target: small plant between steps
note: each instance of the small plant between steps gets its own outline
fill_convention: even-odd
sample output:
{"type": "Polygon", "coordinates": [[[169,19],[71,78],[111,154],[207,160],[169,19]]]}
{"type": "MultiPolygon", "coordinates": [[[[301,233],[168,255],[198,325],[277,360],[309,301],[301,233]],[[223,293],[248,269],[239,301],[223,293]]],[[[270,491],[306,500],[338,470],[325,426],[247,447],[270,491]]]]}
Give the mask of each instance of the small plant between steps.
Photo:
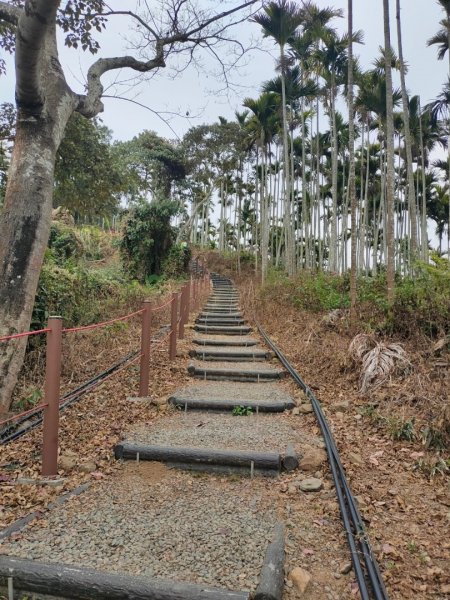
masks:
{"type": "Polygon", "coordinates": [[[253,411],[251,407],[247,406],[248,407],[242,406],[236,406],[233,408],[232,415],[235,416],[249,416],[253,414],[253,411]]]}

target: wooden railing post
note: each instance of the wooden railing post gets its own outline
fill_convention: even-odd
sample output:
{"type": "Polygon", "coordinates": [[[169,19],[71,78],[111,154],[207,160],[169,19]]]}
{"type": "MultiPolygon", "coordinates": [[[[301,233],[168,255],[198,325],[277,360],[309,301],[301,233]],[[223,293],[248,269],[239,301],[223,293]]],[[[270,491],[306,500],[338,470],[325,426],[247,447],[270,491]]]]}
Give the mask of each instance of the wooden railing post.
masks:
{"type": "Polygon", "coordinates": [[[179,314],[180,312],[179,335],[179,339],[184,339],[184,329],[187,317],[186,305],[187,289],[187,285],[185,285],[181,288],[180,301],[180,307],[179,314]]]}
{"type": "Polygon", "coordinates": [[[149,390],[149,373],[150,351],[151,319],[151,304],[148,300],[143,302],[142,307],[144,310],[141,321],[141,346],[140,369],[139,397],[144,397],[148,396],[149,390]]]}
{"type": "Polygon", "coordinates": [[[171,308],[171,332],[169,338],[169,356],[170,360],[175,360],[176,356],[177,327],[177,315],[178,293],[174,292],[172,295],[171,308]]]}
{"type": "Polygon", "coordinates": [[[43,418],[42,476],[52,476],[57,475],[58,465],[58,441],[59,419],[60,380],[61,368],[62,336],[62,318],[58,316],[53,316],[48,319],[48,330],[47,335],[46,358],[45,401],[47,405],[44,410],[43,418]]]}
{"type": "Polygon", "coordinates": [[[187,324],[189,320],[190,309],[191,293],[191,281],[190,279],[186,285],[186,292],[185,313],[185,324],[187,324]]]}

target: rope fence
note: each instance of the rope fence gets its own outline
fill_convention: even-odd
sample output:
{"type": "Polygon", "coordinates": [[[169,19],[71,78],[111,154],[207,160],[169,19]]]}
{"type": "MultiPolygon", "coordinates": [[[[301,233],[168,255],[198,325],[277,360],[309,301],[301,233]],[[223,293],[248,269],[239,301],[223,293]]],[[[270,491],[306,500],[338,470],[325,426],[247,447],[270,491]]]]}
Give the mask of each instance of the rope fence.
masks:
{"type": "Polygon", "coordinates": [[[139,316],[141,317],[141,349],[133,358],[101,379],[100,384],[140,360],[139,397],[147,397],[149,392],[150,366],[151,354],[168,342],[169,360],[175,360],[177,349],[177,339],[184,339],[184,328],[188,321],[190,312],[198,307],[201,297],[209,284],[209,274],[202,265],[199,270],[197,263],[195,274],[190,279],[178,292],[172,292],[171,299],[156,307],[152,307],[150,301],[144,301],[141,309],[119,317],[84,326],[66,328],[62,328],[62,318],[58,316],[49,317],[47,327],[39,330],[26,332],[0,337],[0,342],[8,342],[15,339],[42,334],[46,334],[45,402],[28,410],[0,421],[0,426],[10,423],[43,410],[43,434],[42,467],[41,472],[44,477],[57,475],[58,466],[59,426],[59,416],[60,408],[77,393],[67,393],[62,399],[60,395],[60,386],[62,355],[62,334],[84,332],[104,327],[139,316]],[[171,307],[170,328],[158,341],[151,343],[152,315],[170,306],[171,307]]]}
{"type": "Polygon", "coordinates": [[[106,321],[90,325],[71,328],[62,329],[62,333],[67,333],[85,331],[107,326],[116,322],[124,321],[138,315],[143,313],[145,309],[141,309],[127,315],[106,321]]]}
{"type": "Polygon", "coordinates": [[[49,328],[45,328],[39,330],[31,331],[0,337],[0,342],[14,340],[12,339],[17,339],[30,336],[46,333],[50,331],[49,328]]]}

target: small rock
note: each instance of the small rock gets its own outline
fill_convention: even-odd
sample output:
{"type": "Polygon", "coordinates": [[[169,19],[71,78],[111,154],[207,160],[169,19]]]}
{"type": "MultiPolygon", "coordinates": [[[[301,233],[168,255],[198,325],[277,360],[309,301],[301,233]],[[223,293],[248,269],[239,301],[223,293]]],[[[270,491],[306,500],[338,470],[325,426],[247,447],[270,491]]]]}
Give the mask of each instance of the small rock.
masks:
{"type": "Polygon", "coordinates": [[[321,490],[323,486],[323,483],[321,479],[313,478],[309,478],[304,480],[299,484],[299,486],[300,490],[306,492],[313,492],[321,490]]]}
{"type": "Polygon", "coordinates": [[[308,414],[313,413],[313,408],[311,403],[305,403],[296,408],[298,408],[300,414],[308,414]]]}
{"type": "Polygon", "coordinates": [[[364,462],[363,459],[359,453],[354,452],[350,452],[348,455],[348,461],[357,466],[361,466],[364,462]]]}
{"type": "Polygon", "coordinates": [[[330,405],[330,409],[336,412],[336,411],[341,412],[345,412],[349,410],[350,406],[350,402],[348,400],[344,401],[341,401],[334,404],[330,405]]]}
{"type": "Polygon", "coordinates": [[[339,572],[343,575],[347,575],[352,569],[352,564],[350,563],[346,563],[342,565],[339,572]]]}
{"type": "Polygon", "coordinates": [[[287,489],[288,493],[293,494],[297,492],[297,488],[294,484],[290,484],[287,489]]]}
{"type": "Polygon", "coordinates": [[[299,464],[299,468],[304,471],[309,472],[313,472],[317,471],[320,467],[327,459],[327,453],[320,449],[311,449],[306,451],[299,464]]]}
{"type": "Polygon", "coordinates": [[[63,470],[66,471],[70,471],[74,469],[77,465],[77,460],[75,456],[71,453],[72,454],[69,454],[68,453],[61,456],[58,461],[58,467],[63,470]]]}
{"type": "Polygon", "coordinates": [[[129,402],[134,402],[149,403],[151,404],[153,399],[150,396],[136,397],[129,396],[125,399],[129,402]]]}
{"type": "Polygon", "coordinates": [[[359,495],[360,496],[355,496],[355,498],[358,504],[359,508],[363,509],[367,509],[367,504],[363,496],[359,495]]]}
{"type": "Polygon", "coordinates": [[[83,463],[79,466],[79,470],[83,473],[91,473],[95,471],[96,469],[96,464],[93,462],[85,462],[87,463],[83,463]]]}
{"type": "Polygon", "coordinates": [[[300,414],[300,407],[295,407],[292,411],[292,415],[294,415],[295,416],[300,414]]]}
{"type": "Polygon", "coordinates": [[[167,402],[167,398],[153,398],[152,400],[152,404],[156,406],[161,407],[166,406],[167,402]]]}
{"type": "Polygon", "coordinates": [[[289,574],[289,578],[300,593],[303,594],[308,586],[311,580],[311,576],[309,572],[304,569],[299,567],[295,567],[289,574]]]}

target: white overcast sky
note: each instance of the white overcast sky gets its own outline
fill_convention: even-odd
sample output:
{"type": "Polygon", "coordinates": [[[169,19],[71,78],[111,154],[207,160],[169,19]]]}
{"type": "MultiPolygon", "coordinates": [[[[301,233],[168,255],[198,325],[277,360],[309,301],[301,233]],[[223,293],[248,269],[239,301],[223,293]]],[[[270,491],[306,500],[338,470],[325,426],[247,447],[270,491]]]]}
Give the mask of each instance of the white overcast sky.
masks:
{"type": "MultiPolygon", "coordinates": [[[[179,137],[191,126],[216,121],[219,115],[232,119],[236,110],[242,110],[242,98],[249,96],[257,97],[262,81],[274,77],[274,60],[269,52],[275,55],[274,46],[270,41],[261,41],[260,30],[256,24],[247,23],[237,28],[236,35],[241,40],[256,38],[259,47],[268,51],[254,51],[246,57],[247,64],[235,75],[234,80],[238,87],[226,95],[218,91],[223,85],[216,82],[213,76],[196,72],[192,67],[175,79],[170,79],[168,70],[163,70],[157,78],[140,84],[138,97],[135,90],[127,94],[153,110],[193,114],[196,118],[173,117],[169,124],[179,137]]],[[[402,0],[402,18],[405,58],[409,66],[407,84],[411,94],[420,94],[423,105],[437,96],[448,74],[448,60],[438,61],[436,57],[436,49],[426,47],[426,41],[439,27],[442,11],[435,0],[402,0]]],[[[144,129],[150,129],[167,138],[175,138],[174,132],[156,116],[144,108],[116,99],[104,99],[105,111],[101,116],[102,120],[113,132],[114,138],[123,140],[130,139],[144,129]]],[[[382,0],[354,0],[354,28],[363,30],[365,44],[355,48],[363,68],[368,68],[378,52],[378,47],[383,44],[383,29],[382,0]]],[[[106,32],[99,37],[102,47],[99,56],[112,56],[120,54],[120,50],[126,47],[125,37],[132,35],[131,21],[123,15],[112,18],[106,32]]],[[[89,54],[61,48],[61,59],[68,81],[75,91],[83,93],[83,81],[89,64],[95,59],[89,54]]],[[[8,75],[0,79],[0,102],[14,102],[14,77],[12,60],[8,60],[8,75]]],[[[343,9],[346,14],[347,0],[315,0],[320,7],[331,6],[343,9]]],[[[390,0],[392,45],[396,48],[395,0],[390,0]]],[[[345,18],[335,20],[336,27],[342,32],[346,31],[347,23],[345,18]]],[[[218,2],[220,8],[226,9],[230,3],[218,2]]],[[[133,74],[123,72],[121,77],[126,78],[133,74]]],[[[134,1],[126,4],[134,5],[134,1]]]]}

